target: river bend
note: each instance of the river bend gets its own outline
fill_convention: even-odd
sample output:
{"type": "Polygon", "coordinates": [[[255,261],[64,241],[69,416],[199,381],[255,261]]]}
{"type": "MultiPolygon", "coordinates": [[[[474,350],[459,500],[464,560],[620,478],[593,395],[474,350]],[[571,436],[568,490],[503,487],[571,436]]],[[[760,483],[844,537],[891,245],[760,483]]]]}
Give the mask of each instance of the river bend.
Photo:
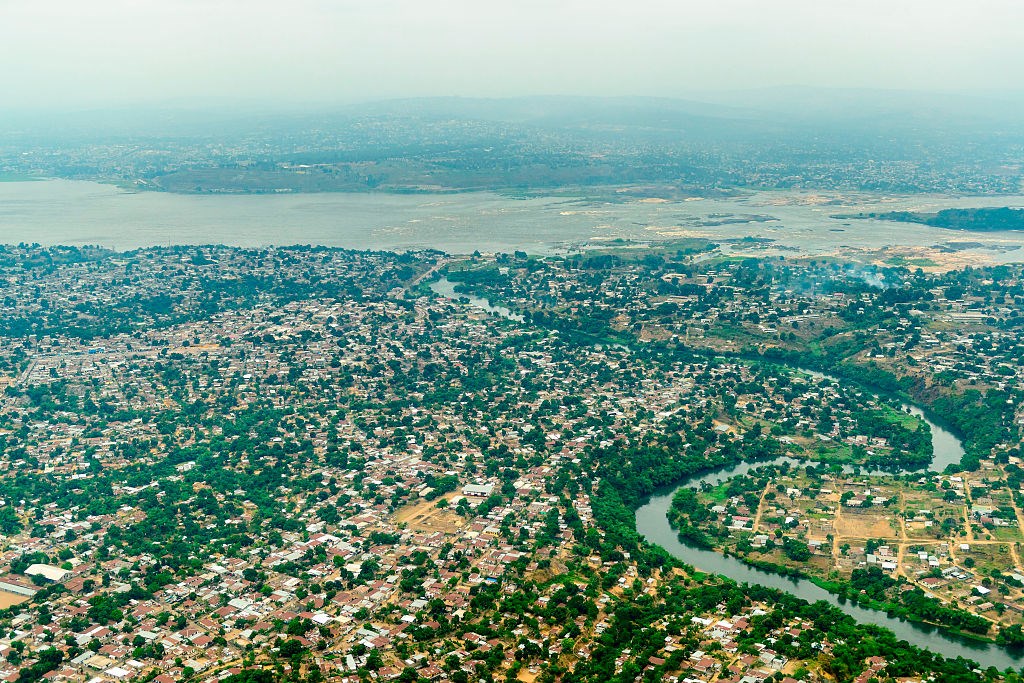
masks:
{"type": "MultiPolygon", "coordinates": [[[[752,567],[735,558],[681,542],[669,523],[668,514],[675,491],[683,487],[698,487],[703,484],[716,485],[758,467],[776,462],[797,462],[787,458],[780,458],[775,461],[748,463],[704,473],[659,491],[636,511],[637,530],[647,541],[659,545],[679,560],[703,571],[721,575],[740,583],[759,585],[784,591],[811,602],[824,601],[863,623],[870,623],[892,630],[897,637],[920,647],[950,658],[962,657],[976,661],[984,667],[994,666],[999,669],[1020,668],[1024,662],[1024,652],[1018,654],[995,644],[964,638],[935,627],[888,616],[885,612],[861,607],[838,597],[806,579],[786,577],[773,572],[752,567]]],[[[930,427],[934,456],[928,471],[941,472],[948,464],[959,463],[964,452],[961,442],[949,431],[931,421],[918,406],[904,406],[912,413],[922,418],[930,427]]],[[[524,318],[505,307],[493,305],[481,297],[456,293],[452,282],[443,278],[430,284],[434,292],[447,298],[467,301],[471,305],[499,316],[522,322],[524,318]]],[[[821,373],[798,368],[794,369],[820,379],[839,380],[821,373]]]]}

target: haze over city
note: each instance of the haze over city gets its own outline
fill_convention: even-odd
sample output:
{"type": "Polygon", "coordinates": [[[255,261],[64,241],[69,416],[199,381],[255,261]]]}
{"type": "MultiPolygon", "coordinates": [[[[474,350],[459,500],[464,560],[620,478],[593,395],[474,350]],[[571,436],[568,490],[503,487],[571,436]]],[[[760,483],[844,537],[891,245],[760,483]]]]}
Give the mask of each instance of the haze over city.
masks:
{"type": "Polygon", "coordinates": [[[639,95],[683,98],[700,92],[787,86],[988,92],[1019,90],[1024,48],[1018,28],[1024,23],[1024,5],[1010,0],[932,0],[821,2],[810,0],[761,0],[592,2],[573,0],[499,2],[464,0],[385,0],[365,1],[188,0],[6,0],[0,4],[0,55],[7,66],[0,75],[4,109],[84,108],[199,100],[206,102],[327,103],[410,96],[639,95]]]}

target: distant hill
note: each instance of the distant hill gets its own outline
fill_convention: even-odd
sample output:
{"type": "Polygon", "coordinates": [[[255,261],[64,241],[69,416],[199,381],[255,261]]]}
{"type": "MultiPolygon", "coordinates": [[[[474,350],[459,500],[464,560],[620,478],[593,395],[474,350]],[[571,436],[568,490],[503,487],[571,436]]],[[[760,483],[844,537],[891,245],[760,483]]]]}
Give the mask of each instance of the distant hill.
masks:
{"type": "Polygon", "coordinates": [[[875,219],[922,224],[947,229],[969,231],[1007,231],[1024,230],[1024,209],[1002,208],[993,208],[945,209],[935,213],[928,213],[899,211],[879,213],[863,213],[833,217],[840,218],[875,219]]]}
{"type": "Polygon", "coordinates": [[[567,189],[613,200],[625,198],[618,191],[625,187],[643,197],[713,196],[751,189],[863,191],[896,194],[1018,194],[1024,180],[1024,120],[1019,115],[1023,96],[1011,93],[996,97],[801,88],[706,94],[692,99],[616,97],[419,98],[318,106],[203,103],[77,112],[19,112],[0,108],[0,174],[10,177],[50,177],[111,182],[135,189],[184,193],[363,192],[448,192],[490,190],[522,194],[567,189]]]}
{"type": "Polygon", "coordinates": [[[1015,143],[1024,133],[1024,120],[1018,115],[1024,102],[1024,91],[985,95],[796,87],[695,93],[689,98],[565,96],[487,97],[425,97],[314,105],[298,103],[205,100],[169,102],[144,106],[72,111],[24,111],[0,106],[0,141],[23,142],[26,138],[56,141],[110,139],[224,138],[235,140],[270,132],[298,136],[308,143],[316,140],[309,134],[379,120],[457,124],[474,123],[503,124],[518,131],[615,131],[619,136],[647,138],[652,132],[759,141],[766,136],[779,136],[788,145],[837,134],[890,139],[894,130],[917,139],[944,139],[951,134],[999,138],[1005,151],[1008,135],[1015,143]]]}

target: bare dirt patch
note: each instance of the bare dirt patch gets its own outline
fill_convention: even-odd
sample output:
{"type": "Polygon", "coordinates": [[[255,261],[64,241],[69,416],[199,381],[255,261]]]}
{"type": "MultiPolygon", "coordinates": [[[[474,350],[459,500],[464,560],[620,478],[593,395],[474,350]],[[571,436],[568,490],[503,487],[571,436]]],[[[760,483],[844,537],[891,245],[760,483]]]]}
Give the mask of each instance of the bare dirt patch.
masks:
{"type": "Polygon", "coordinates": [[[871,538],[896,538],[897,534],[890,523],[889,518],[868,513],[867,514],[844,509],[842,514],[836,522],[836,532],[842,537],[871,538]]]}
{"type": "Polygon", "coordinates": [[[30,600],[28,597],[4,591],[0,591],[0,609],[6,609],[12,606],[21,604],[30,600]]]}
{"type": "Polygon", "coordinates": [[[518,680],[524,683],[533,683],[537,680],[538,676],[537,674],[533,673],[526,669],[521,669],[518,673],[518,680]]]}
{"type": "MultiPolygon", "coordinates": [[[[440,499],[430,501],[423,501],[407,505],[395,513],[395,523],[405,524],[411,529],[418,531],[440,531],[446,533],[456,533],[465,527],[467,521],[456,513],[448,509],[438,508],[437,504],[440,499]]],[[[458,496],[454,493],[444,496],[444,499],[450,501],[458,496]]]]}
{"type": "Polygon", "coordinates": [[[179,347],[175,350],[176,352],[188,355],[198,355],[202,353],[206,353],[218,350],[222,347],[215,343],[202,343],[200,344],[192,344],[187,347],[179,347]]]}

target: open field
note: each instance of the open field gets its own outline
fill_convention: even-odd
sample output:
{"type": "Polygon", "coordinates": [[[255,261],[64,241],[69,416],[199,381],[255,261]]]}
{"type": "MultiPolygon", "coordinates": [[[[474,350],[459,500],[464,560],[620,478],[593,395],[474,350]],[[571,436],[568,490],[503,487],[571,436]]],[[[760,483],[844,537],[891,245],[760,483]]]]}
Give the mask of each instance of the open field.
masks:
{"type": "Polygon", "coordinates": [[[840,537],[867,538],[885,538],[894,536],[894,530],[889,516],[867,512],[844,510],[841,516],[835,518],[835,529],[840,537]]]}
{"type": "MultiPolygon", "coordinates": [[[[466,523],[464,518],[448,509],[437,508],[437,504],[442,498],[431,501],[423,501],[411,504],[396,512],[395,517],[396,523],[405,524],[414,531],[439,531],[447,533],[455,532],[464,528],[466,523]]],[[[442,497],[450,501],[459,496],[453,493],[442,497]]]]}
{"type": "Polygon", "coordinates": [[[27,602],[31,598],[4,591],[0,591],[0,609],[4,609],[27,602]]]}

